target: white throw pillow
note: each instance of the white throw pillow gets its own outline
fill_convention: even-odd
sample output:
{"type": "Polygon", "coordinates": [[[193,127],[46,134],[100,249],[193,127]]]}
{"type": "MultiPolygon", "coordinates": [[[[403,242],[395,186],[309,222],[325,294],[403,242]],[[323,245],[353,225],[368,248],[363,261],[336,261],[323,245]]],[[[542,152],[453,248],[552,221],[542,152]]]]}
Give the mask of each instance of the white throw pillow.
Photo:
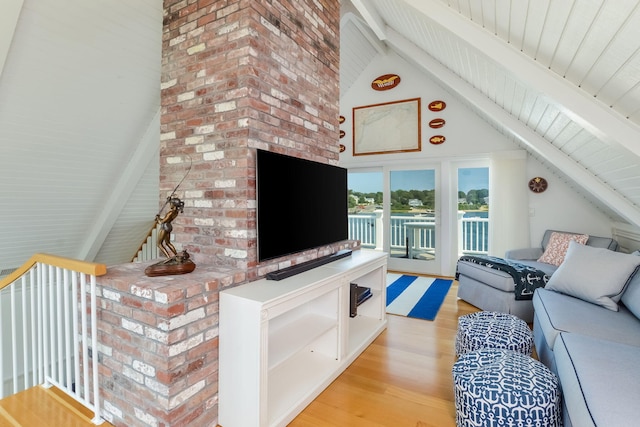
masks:
{"type": "Polygon", "coordinates": [[[582,245],[573,241],[569,245],[564,261],[553,274],[545,287],[604,307],[614,311],[618,311],[618,303],[627,284],[636,272],[640,262],[640,257],[613,251],[603,248],[598,248],[582,245]]]}

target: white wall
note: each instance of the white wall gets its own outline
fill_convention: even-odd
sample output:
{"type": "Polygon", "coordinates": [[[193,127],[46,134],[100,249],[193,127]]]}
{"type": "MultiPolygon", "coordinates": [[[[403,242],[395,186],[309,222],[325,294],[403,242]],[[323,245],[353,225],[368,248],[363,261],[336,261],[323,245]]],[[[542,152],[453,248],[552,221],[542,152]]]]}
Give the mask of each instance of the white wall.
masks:
{"type": "MultiPolygon", "coordinates": [[[[469,160],[488,159],[491,152],[520,150],[521,148],[509,140],[477,116],[462,103],[457,101],[446,89],[433,82],[424,74],[395,54],[380,55],[370,64],[350,90],[341,95],[340,111],[346,120],[340,127],[346,134],[339,142],[347,148],[340,156],[340,165],[351,169],[401,164],[442,165],[469,160]],[[421,97],[422,147],[421,152],[358,156],[353,156],[352,109],[356,107],[414,98],[421,97]],[[384,74],[399,74],[402,82],[394,89],[380,92],[371,89],[371,81],[384,74]],[[426,106],[433,100],[444,100],[447,104],[446,109],[438,113],[430,112],[426,106]],[[445,119],[447,124],[441,129],[431,129],[428,125],[430,120],[437,117],[445,119]],[[439,145],[429,144],[429,137],[440,133],[446,137],[446,143],[439,145]]],[[[529,224],[531,244],[538,245],[546,228],[577,231],[600,236],[612,236],[612,220],[583,198],[579,196],[561,180],[553,175],[536,160],[530,156],[527,161],[527,179],[522,184],[522,191],[527,192],[530,211],[529,224]],[[544,176],[549,184],[548,190],[541,194],[535,194],[528,190],[528,179],[536,176],[544,176]]]]}
{"type": "Polygon", "coordinates": [[[490,126],[453,98],[447,91],[430,80],[426,76],[395,54],[380,55],[373,61],[347,93],[341,95],[340,112],[347,120],[339,127],[347,134],[339,141],[346,146],[346,151],[340,155],[340,164],[345,167],[378,166],[384,162],[413,161],[439,161],[445,158],[473,158],[484,153],[485,157],[492,151],[518,149],[490,126]],[[352,132],[352,108],[401,100],[421,97],[422,129],[422,150],[419,154],[415,152],[381,155],[352,156],[353,137],[352,132]],[[379,92],[371,89],[371,82],[379,76],[393,73],[400,75],[401,81],[397,87],[391,90],[379,92]],[[429,111],[427,107],[430,102],[435,100],[444,100],[448,106],[442,111],[437,113],[429,111]],[[442,118],[446,120],[445,127],[438,129],[431,129],[428,125],[429,121],[435,118],[442,118]],[[441,134],[446,137],[445,143],[438,145],[429,144],[429,136],[441,134]]]}
{"type": "Polygon", "coordinates": [[[527,166],[528,179],[538,176],[544,177],[548,183],[548,187],[545,192],[537,194],[530,192],[529,198],[530,218],[531,241],[534,246],[538,246],[546,229],[553,229],[576,232],[605,237],[612,237],[613,221],[607,216],[578,194],[557,176],[552,173],[533,158],[529,158],[527,166]]]}

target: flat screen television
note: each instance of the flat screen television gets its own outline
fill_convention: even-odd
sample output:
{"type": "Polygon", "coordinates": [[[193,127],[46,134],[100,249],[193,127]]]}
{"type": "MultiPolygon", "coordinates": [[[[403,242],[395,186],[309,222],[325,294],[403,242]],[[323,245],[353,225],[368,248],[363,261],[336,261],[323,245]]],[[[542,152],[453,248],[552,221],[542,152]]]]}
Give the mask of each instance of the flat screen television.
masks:
{"type": "Polygon", "coordinates": [[[257,150],[256,165],[257,229],[257,249],[259,262],[284,256],[348,239],[347,200],[347,170],[337,166],[312,161],[263,150],[257,150]]]}

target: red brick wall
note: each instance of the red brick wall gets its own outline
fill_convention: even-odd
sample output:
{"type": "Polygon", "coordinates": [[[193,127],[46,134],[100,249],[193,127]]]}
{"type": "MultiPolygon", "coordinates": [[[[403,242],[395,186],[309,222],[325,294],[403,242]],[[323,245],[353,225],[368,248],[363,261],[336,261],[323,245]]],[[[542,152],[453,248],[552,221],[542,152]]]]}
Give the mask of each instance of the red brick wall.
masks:
{"type": "Polygon", "coordinates": [[[218,361],[218,303],[219,289],[245,281],[244,273],[201,267],[183,276],[145,277],[139,264],[131,263],[109,268],[107,275],[99,278],[100,376],[103,416],[116,427],[170,427],[213,426],[217,425],[218,361]]]}
{"type": "MultiPolygon", "coordinates": [[[[176,244],[189,252],[196,263],[244,269],[250,280],[276,268],[318,257],[316,250],[258,267],[256,252],[255,195],[255,147],[334,164],[338,162],[339,71],[339,0],[219,1],[164,0],[165,13],[163,32],[161,146],[161,200],[166,199],[193,161],[193,166],[177,193],[185,203],[184,213],[173,223],[176,244]]],[[[336,248],[323,248],[321,254],[333,252],[336,248]]]]}

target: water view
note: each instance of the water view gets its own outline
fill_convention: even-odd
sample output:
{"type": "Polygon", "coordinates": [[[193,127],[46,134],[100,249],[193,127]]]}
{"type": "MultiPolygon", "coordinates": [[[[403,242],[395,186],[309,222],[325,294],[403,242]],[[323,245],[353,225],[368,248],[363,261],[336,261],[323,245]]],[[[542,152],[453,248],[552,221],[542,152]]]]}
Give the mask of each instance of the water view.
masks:
{"type": "MultiPolygon", "coordinates": [[[[349,228],[350,238],[360,240],[363,247],[381,249],[384,234],[388,234],[389,248],[392,257],[401,257],[415,259],[432,259],[436,256],[437,238],[434,212],[436,199],[435,178],[435,170],[431,169],[422,170],[397,170],[389,171],[390,189],[387,202],[382,189],[383,172],[349,172],[349,228]],[[388,203],[391,211],[387,230],[383,225],[382,211],[383,203],[388,203]]],[[[458,236],[458,252],[468,254],[488,253],[488,217],[489,211],[488,168],[458,168],[458,236]]],[[[448,231],[439,230],[446,235],[448,231]]]]}

